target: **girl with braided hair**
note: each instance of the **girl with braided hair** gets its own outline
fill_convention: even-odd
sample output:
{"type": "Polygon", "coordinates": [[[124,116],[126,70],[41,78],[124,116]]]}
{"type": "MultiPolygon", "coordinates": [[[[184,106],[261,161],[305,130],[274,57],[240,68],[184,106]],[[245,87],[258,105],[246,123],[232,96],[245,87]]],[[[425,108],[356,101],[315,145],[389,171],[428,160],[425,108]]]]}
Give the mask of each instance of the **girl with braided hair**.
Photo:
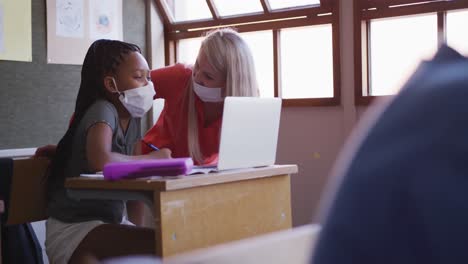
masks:
{"type": "Polygon", "coordinates": [[[147,228],[137,227],[123,219],[124,201],[83,199],[77,200],[68,196],[64,187],[65,178],[78,176],[83,173],[93,173],[103,170],[104,165],[109,162],[156,158],[169,158],[171,153],[167,148],[145,155],[131,156],[141,144],[140,118],[151,108],[155,91],[149,76],[150,70],[138,46],[120,41],[108,40],[97,40],[89,48],[82,67],[81,82],[76,102],[73,118],[67,131],[57,146],[51,165],[48,181],[48,212],[49,218],[46,223],[46,251],[51,263],[82,263],[90,257],[101,259],[115,256],[137,254],[154,254],[154,230],[147,228]]]}

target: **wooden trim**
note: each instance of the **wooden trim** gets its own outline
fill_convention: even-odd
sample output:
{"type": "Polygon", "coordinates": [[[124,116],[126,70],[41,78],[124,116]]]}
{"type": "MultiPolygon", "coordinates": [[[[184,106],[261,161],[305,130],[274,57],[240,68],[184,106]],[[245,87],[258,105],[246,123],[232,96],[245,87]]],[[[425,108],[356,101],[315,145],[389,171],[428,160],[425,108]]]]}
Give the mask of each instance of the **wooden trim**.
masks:
{"type": "Polygon", "coordinates": [[[362,69],[363,71],[362,62],[363,56],[361,38],[362,40],[362,27],[360,15],[361,13],[361,4],[357,1],[353,1],[354,30],[354,64],[355,94],[355,103],[358,104],[363,97],[362,89],[363,91],[363,86],[362,79],[363,81],[363,76],[362,69]]]}
{"type": "Polygon", "coordinates": [[[365,10],[361,9],[362,11],[359,15],[362,20],[391,17],[411,15],[429,13],[440,12],[452,10],[468,8],[468,0],[462,0],[464,1],[448,2],[433,2],[425,4],[407,6],[393,7],[382,9],[376,8],[378,9],[365,10]]]}
{"type": "MultiPolygon", "coordinates": [[[[153,0],[146,0],[145,3],[145,42],[146,48],[145,50],[146,56],[145,56],[150,69],[154,69],[155,68],[153,60],[153,39],[152,35],[153,31],[152,24],[153,19],[152,17],[152,13],[154,6],[153,7],[154,3],[153,0]]],[[[148,111],[147,115],[143,118],[142,117],[142,121],[149,128],[153,127],[153,111],[148,111]]]]}
{"type": "Polygon", "coordinates": [[[164,61],[165,59],[165,65],[170,65],[171,63],[171,58],[172,52],[173,52],[171,48],[172,46],[168,36],[168,32],[166,31],[164,31],[164,52],[165,56],[164,61]]]}
{"type": "Polygon", "coordinates": [[[333,67],[333,99],[337,101],[333,102],[340,105],[341,101],[341,65],[340,32],[339,4],[337,4],[332,7],[332,37],[332,45],[333,67]]]}
{"type": "Polygon", "coordinates": [[[261,4],[263,8],[264,12],[265,13],[267,14],[271,12],[271,8],[268,0],[260,0],[261,4]]]}
{"type": "Polygon", "coordinates": [[[371,69],[372,61],[372,54],[371,37],[372,33],[371,28],[371,24],[369,20],[366,20],[361,30],[364,28],[364,32],[360,31],[364,38],[360,38],[363,42],[365,40],[364,46],[362,43],[361,46],[365,48],[365,52],[362,53],[362,59],[361,63],[364,65],[361,68],[363,71],[361,75],[361,79],[366,81],[366,83],[362,83],[363,87],[362,86],[361,92],[366,90],[366,94],[363,96],[368,96],[372,94],[372,67],[371,69]]]}
{"type": "Polygon", "coordinates": [[[316,106],[336,106],[340,104],[340,102],[339,98],[306,98],[302,99],[282,99],[282,106],[287,107],[297,107],[316,106]]]}
{"type": "MultiPolygon", "coordinates": [[[[234,25],[238,32],[249,32],[267,30],[277,30],[287,28],[308,26],[326,24],[332,23],[333,19],[331,15],[329,16],[325,16],[310,18],[306,17],[294,19],[278,21],[272,21],[260,23],[239,25],[234,25]]],[[[211,28],[201,30],[193,31],[176,32],[172,32],[168,33],[169,40],[182,39],[199,37],[213,29],[211,28]]]]}
{"type": "Polygon", "coordinates": [[[145,29],[145,43],[146,47],[145,51],[146,55],[146,59],[151,70],[154,66],[153,67],[152,54],[152,25],[151,12],[153,7],[152,4],[152,0],[146,0],[145,3],[145,24],[146,22],[145,29]]]}
{"type": "MultiPolygon", "coordinates": [[[[387,6],[388,7],[402,5],[400,6],[419,5],[423,5],[436,2],[443,2],[447,0],[358,0],[363,8],[370,8],[387,6]]],[[[454,0],[459,2],[463,2],[465,0],[454,0]]]]}
{"type": "Polygon", "coordinates": [[[439,47],[447,42],[447,35],[446,24],[447,12],[438,12],[437,15],[437,19],[438,41],[438,45],[439,47]]]}
{"type": "Polygon", "coordinates": [[[359,98],[356,98],[356,103],[354,104],[358,105],[367,106],[372,104],[375,100],[379,100],[383,98],[387,98],[394,97],[391,95],[383,95],[381,96],[363,96],[359,98]]]}
{"type": "Polygon", "coordinates": [[[237,16],[232,16],[224,18],[220,18],[217,22],[212,19],[199,20],[195,21],[175,23],[168,25],[168,31],[171,32],[185,31],[194,29],[199,28],[219,27],[233,25],[250,23],[282,19],[288,19],[296,17],[314,17],[331,12],[331,8],[315,7],[308,8],[296,9],[292,9],[277,11],[272,11],[269,13],[263,13],[263,12],[254,14],[237,16]]]}
{"type": "Polygon", "coordinates": [[[173,45],[173,53],[171,59],[171,64],[174,64],[179,61],[179,55],[178,57],[179,51],[178,53],[179,47],[179,40],[176,40],[171,42],[173,45]]]}
{"type": "Polygon", "coordinates": [[[219,13],[214,3],[213,4],[213,0],[206,0],[206,2],[212,15],[214,20],[216,21],[220,18],[219,13]]]}
{"type": "Polygon", "coordinates": [[[163,19],[164,26],[166,27],[173,23],[173,19],[172,14],[169,10],[165,2],[165,0],[154,0],[159,11],[163,19]]]}
{"type": "Polygon", "coordinates": [[[280,94],[281,88],[281,34],[280,30],[273,30],[273,56],[274,78],[274,96],[277,97],[281,97],[281,92],[280,94]]]}

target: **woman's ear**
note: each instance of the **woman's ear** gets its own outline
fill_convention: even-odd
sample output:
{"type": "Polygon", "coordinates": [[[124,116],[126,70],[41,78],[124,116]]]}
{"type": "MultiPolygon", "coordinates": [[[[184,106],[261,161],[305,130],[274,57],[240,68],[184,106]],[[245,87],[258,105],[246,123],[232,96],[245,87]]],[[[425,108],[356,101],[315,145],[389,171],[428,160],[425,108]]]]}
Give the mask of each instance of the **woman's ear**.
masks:
{"type": "Polygon", "coordinates": [[[109,93],[114,93],[118,92],[118,90],[116,86],[115,79],[113,77],[109,76],[105,76],[103,80],[104,84],[104,86],[109,93]]]}

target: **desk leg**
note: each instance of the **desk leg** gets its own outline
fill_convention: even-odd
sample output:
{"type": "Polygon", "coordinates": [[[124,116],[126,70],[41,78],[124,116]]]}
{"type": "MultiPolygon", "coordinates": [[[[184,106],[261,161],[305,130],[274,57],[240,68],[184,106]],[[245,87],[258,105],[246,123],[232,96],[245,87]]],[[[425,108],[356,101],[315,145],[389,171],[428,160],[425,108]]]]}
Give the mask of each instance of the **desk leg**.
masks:
{"type": "Polygon", "coordinates": [[[154,221],[155,241],[155,249],[156,255],[162,257],[163,255],[162,232],[161,211],[161,193],[158,191],[154,191],[153,194],[153,205],[152,203],[154,221]]]}
{"type": "Polygon", "coordinates": [[[3,212],[4,214],[4,201],[2,200],[0,200],[0,264],[2,264],[3,255],[2,252],[2,224],[1,220],[3,219],[1,219],[3,212]]]}

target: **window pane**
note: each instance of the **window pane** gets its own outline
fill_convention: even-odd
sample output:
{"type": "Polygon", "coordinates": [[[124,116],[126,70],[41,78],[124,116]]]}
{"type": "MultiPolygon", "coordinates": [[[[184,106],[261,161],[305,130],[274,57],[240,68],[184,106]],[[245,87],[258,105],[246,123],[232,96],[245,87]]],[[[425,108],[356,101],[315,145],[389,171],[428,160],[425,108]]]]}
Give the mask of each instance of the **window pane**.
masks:
{"type": "Polygon", "coordinates": [[[170,10],[171,11],[176,22],[183,21],[194,20],[198,20],[203,19],[212,18],[212,15],[207,4],[205,0],[165,0],[170,10]]]}
{"type": "Polygon", "coordinates": [[[178,45],[177,62],[182,63],[193,65],[198,55],[199,50],[201,43],[203,39],[201,36],[200,38],[182,39],[178,41],[178,45]]]}
{"type": "Polygon", "coordinates": [[[426,15],[410,16],[401,18],[381,19],[371,21],[371,39],[370,43],[371,55],[371,71],[370,95],[387,95],[396,93],[416,68],[423,59],[431,59],[437,49],[437,16],[434,14],[426,15]]]}
{"type": "Polygon", "coordinates": [[[287,0],[289,1],[281,0],[269,0],[270,6],[273,9],[279,9],[295,7],[309,5],[318,5],[320,4],[320,0],[287,0]]]}
{"type": "Polygon", "coordinates": [[[468,10],[464,10],[462,11],[458,11],[448,12],[447,17],[447,41],[448,45],[452,47],[458,51],[468,57],[468,33],[467,29],[468,23],[468,10]]]}
{"type": "Polygon", "coordinates": [[[241,33],[242,36],[245,40],[249,46],[252,52],[254,61],[258,84],[259,84],[260,93],[261,97],[274,97],[274,76],[273,53],[273,38],[272,31],[256,31],[258,32],[241,33]]]}
{"type": "Polygon", "coordinates": [[[302,28],[288,29],[281,30],[281,70],[282,90],[281,92],[282,98],[316,98],[333,97],[333,74],[332,29],[331,25],[321,25],[302,28]]]}
{"type": "Polygon", "coordinates": [[[259,0],[247,0],[242,1],[224,0],[214,0],[214,3],[216,8],[221,16],[227,16],[259,12],[263,12],[263,9],[259,0]]]}

